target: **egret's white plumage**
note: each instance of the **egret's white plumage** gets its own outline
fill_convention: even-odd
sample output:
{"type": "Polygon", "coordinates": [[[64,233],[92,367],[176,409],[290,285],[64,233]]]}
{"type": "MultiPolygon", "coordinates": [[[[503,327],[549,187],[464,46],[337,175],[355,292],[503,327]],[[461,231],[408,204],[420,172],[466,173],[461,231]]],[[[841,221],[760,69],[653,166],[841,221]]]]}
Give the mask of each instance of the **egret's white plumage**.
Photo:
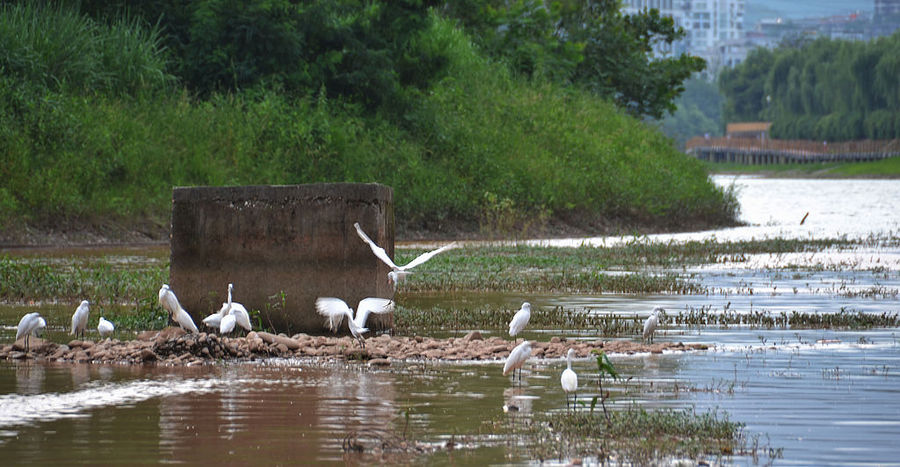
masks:
{"type": "Polygon", "coordinates": [[[176,323],[184,329],[195,334],[199,332],[191,317],[180,304],[174,293],[171,289],[168,284],[163,284],[159,292],[159,303],[161,307],[168,311],[176,323]]]}
{"type": "Polygon", "coordinates": [[[526,340],[514,348],[508,357],[504,365],[503,374],[505,377],[511,370],[520,369],[531,355],[532,351],[530,342],[526,340]]]}
{"type": "Polygon", "coordinates": [[[396,265],[383,248],[379,246],[367,236],[358,223],[353,224],[360,238],[368,244],[375,256],[392,269],[388,276],[394,287],[395,293],[399,284],[407,275],[411,273],[409,270],[430,260],[433,256],[457,246],[455,242],[425,253],[417,257],[407,264],[402,266],[396,265]]]}
{"type": "Polygon", "coordinates": [[[38,312],[32,312],[23,316],[17,326],[16,341],[24,337],[26,351],[28,350],[29,342],[29,337],[34,334],[40,329],[46,326],[45,320],[40,316],[38,312]]]}
{"type": "Polygon", "coordinates": [[[355,318],[353,315],[353,311],[343,300],[332,297],[321,297],[316,300],[316,308],[318,313],[326,317],[326,327],[335,332],[346,316],[351,333],[360,343],[364,347],[364,338],[363,334],[367,332],[366,323],[368,316],[372,313],[380,314],[394,312],[394,302],[388,299],[371,297],[361,300],[358,305],[355,318]]]}
{"type": "Polygon", "coordinates": [[[236,322],[235,315],[230,313],[225,316],[221,318],[219,330],[220,334],[229,334],[234,330],[236,322]]]}
{"type": "Polygon", "coordinates": [[[568,393],[574,393],[573,411],[577,400],[578,376],[572,369],[572,360],[575,356],[575,350],[570,348],[567,353],[566,359],[567,361],[567,368],[563,371],[560,379],[562,388],[566,394],[567,410],[568,408],[568,393]]]}
{"type": "Polygon", "coordinates": [[[81,334],[83,337],[87,325],[89,314],[89,304],[88,300],[83,300],[73,314],[71,323],[72,325],[70,334],[73,335],[81,334]]]}
{"type": "Polygon", "coordinates": [[[227,303],[223,303],[219,311],[211,314],[202,320],[203,324],[210,328],[215,329],[219,329],[221,321],[224,316],[228,314],[229,309],[229,305],[227,303]]]}
{"type": "Polygon", "coordinates": [[[101,337],[105,337],[110,335],[114,332],[114,327],[113,323],[107,320],[101,316],[98,325],[97,330],[101,337]]]}
{"type": "Polygon", "coordinates": [[[664,311],[662,307],[656,306],[651,314],[645,321],[642,335],[642,339],[647,341],[652,342],[655,331],[658,325],[659,317],[660,312],[664,311]]]}
{"type": "Polygon", "coordinates": [[[509,336],[514,337],[524,329],[530,319],[531,310],[531,306],[529,302],[524,302],[519,310],[515,314],[509,324],[509,336]]]}

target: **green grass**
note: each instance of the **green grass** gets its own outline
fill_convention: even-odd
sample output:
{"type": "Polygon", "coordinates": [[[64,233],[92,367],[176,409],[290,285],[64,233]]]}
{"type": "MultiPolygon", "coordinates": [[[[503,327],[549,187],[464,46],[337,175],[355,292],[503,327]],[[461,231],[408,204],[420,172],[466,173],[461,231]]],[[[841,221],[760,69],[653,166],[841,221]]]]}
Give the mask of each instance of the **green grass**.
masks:
{"type": "Polygon", "coordinates": [[[737,206],[734,196],[714,186],[700,163],[681,153],[658,131],[618,111],[613,104],[568,88],[514,77],[501,66],[483,58],[463,33],[436,17],[420,41],[447,54],[450,70],[426,92],[411,92],[409,111],[400,118],[371,112],[356,104],[326,99],[320,89],[291,98],[275,88],[254,88],[239,93],[198,98],[179,92],[166,73],[157,33],[123,21],[107,27],[59,8],[4,6],[0,21],[0,42],[9,52],[0,57],[0,179],[0,221],[58,228],[74,223],[152,223],[163,227],[170,213],[172,186],[276,184],[331,182],[379,182],[393,187],[398,229],[442,231],[447,225],[509,233],[537,226],[552,218],[662,228],[733,223],[737,206]]]}
{"type": "Polygon", "coordinates": [[[749,173],[782,176],[823,177],[864,177],[869,176],[873,177],[896,178],[900,177],[900,156],[877,161],[845,163],[837,163],[831,162],[825,163],[795,164],[748,165],[731,163],[716,163],[704,162],[706,169],[711,173],[749,173]]]}
{"type": "Polygon", "coordinates": [[[584,409],[576,414],[558,413],[536,414],[532,423],[524,429],[525,448],[531,457],[544,461],[549,460],[587,457],[596,462],[609,462],[645,465],[686,458],[696,461],[702,458],[711,458],[723,461],[734,455],[756,456],[759,448],[757,443],[750,443],[743,431],[743,424],[731,421],[726,413],[710,412],[699,414],[691,410],[673,410],[667,409],[647,410],[633,406],[627,409],[610,411],[609,422],[599,410],[591,413],[584,409]]]}
{"type": "MultiPolygon", "coordinates": [[[[801,240],[770,239],[740,242],[654,242],[639,238],[626,244],[609,248],[587,246],[577,247],[487,246],[459,248],[436,256],[403,283],[404,292],[442,291],[503,291],[593,293],[611,292],[626,293],[705,293],[695,278],[673,270],[687,266],[723,262],[743,262],[749,254],[817,251],[829,247],[848,247],[854,243],[839,239],[801,240]]],[[[421,250],[397,249],[397,261],[402,264],[421,254],[421,250]]]]}

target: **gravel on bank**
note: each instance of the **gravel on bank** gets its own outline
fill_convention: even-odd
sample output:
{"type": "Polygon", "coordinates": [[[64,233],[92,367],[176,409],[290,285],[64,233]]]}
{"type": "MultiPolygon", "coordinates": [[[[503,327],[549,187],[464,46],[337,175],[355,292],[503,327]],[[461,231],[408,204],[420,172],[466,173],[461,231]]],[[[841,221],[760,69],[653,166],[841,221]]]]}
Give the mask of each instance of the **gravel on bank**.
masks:
{"type": "MultiPolygon", "coordinates": [[[[134,340],[105,339],[95,342],[87,340],[74,340],[65,345],[33,337],[27,353],[22,339],[12,344],[0,346],[0,358],[9,360],[28,359],[59,362],[184,365],[194,365],[232,360],[249,360],[272,357],[316,357],[367,360],[370,365],[390,365],[392,361],[438,360],[449,361],[472,360],[504,360],[515,346],[516,342],[498,337],[483,338],[476,330],[461,338],[439,339],[419,336],[411,337],[383,335],[366,339],[366,349],[362,350],[356,340],[350,337],[314,336],[299,334],[290,337],[263,332],[250,332],[246,337],[226,337],[208,333],[188,334],[179,328],[170,327],[159,331],[145,331],[134,340]]],[[[577,357],[588,357],[594,349],[603,349],[607,354],[656,353],[675,351],[707,350],[708,345],[665,342],[649,344],[628,340],[602,341],[569,340],[553,336],[549,342],[532,342],[532,358],[544,359],[563,358],[569,348],[575,349],[577,357]]]]}

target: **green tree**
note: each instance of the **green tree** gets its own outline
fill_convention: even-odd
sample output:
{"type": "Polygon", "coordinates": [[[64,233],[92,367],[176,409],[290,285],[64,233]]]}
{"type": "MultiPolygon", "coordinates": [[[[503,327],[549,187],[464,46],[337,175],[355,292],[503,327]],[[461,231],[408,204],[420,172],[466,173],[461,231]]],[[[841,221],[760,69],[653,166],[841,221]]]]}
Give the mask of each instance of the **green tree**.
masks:
{"type": "Polygon", "coordinates": [[[661,43],[671,44],[685,35],[683,29],[676,27],[671,18],[661,16],[657,9],[649,9],[635,15],[621,14],[621,2],[617,0],[564,0],[549,2],[534,0],[501,1],[491,0],[474,9],[480,14],[472,14],[470,0],[450,1],[443,11],[457,19],[472,35],[489,55],[504,61],[516,73],[531,77],[542,77],[558,82],[576,85],[611,100],[633,115],[659,118],[675,110],[674,100],[683,90],[682,81],[706,66],[702,59],[686,54],[673,57],[654,57],[654,47],[661,43]]]}

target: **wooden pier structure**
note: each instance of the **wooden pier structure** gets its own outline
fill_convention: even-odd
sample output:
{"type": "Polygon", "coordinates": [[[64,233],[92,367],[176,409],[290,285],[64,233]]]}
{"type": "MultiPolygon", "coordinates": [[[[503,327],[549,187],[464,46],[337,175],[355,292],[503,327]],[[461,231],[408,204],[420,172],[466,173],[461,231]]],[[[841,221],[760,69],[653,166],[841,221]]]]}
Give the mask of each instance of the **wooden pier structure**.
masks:
{"type": "Polygon", "coordinates": [[[878,160],[900,156],[900,139],[888,140],[872,140],[832,143],[824,141],[794,140],[776,140],[764,138],[717,138],[695,137],[687,142],[685,148],[687,153],[701,160],[719,163],[734,163],[748,165],[837,162],[857,162],[878,160]]]}

